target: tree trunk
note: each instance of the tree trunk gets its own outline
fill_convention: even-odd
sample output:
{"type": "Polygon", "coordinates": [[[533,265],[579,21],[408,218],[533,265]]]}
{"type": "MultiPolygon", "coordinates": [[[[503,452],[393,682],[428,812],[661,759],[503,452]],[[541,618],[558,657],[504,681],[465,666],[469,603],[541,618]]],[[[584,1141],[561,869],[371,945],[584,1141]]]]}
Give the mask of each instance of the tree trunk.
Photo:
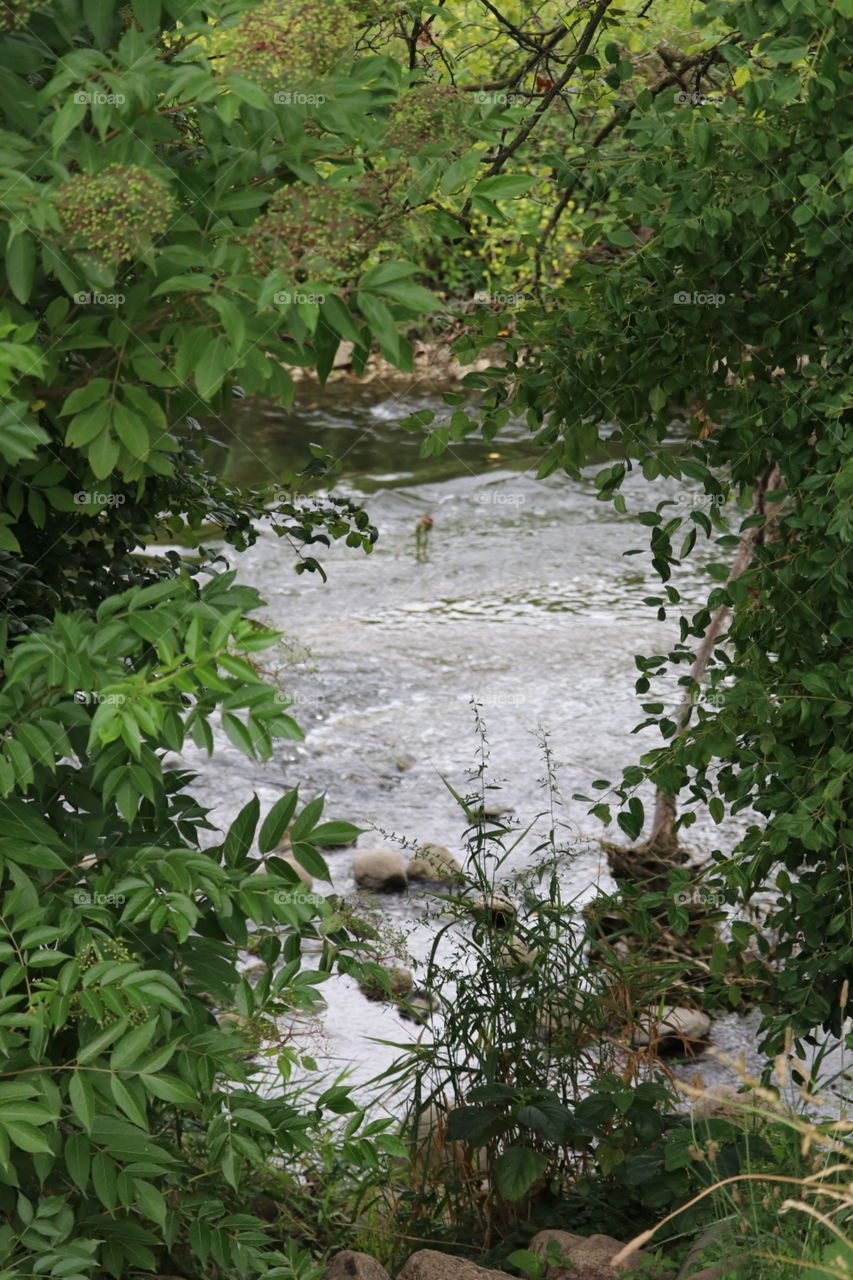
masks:
{"type": "MultiPolygon", "coordinates": [[[[613,872],[634,879],[644,879],[654,863],[679,863],[686,860],[674,829],[677,816],[677,798],[659,789],[656,792],[651,834],[647,842],[633,850],[618,851],[616,846],[608,846],[608,854],[613,872]]],[[[732,582],[749,567],[756,542],[771,536],[777,513],[777,503],[764,524],[751,526],[742,536],[727,581],[732,582]]],[[[722,605],[712,615],[690,670],[691,682],[699,683],[703,676],[714,645],[724,629],[730,610],[729,605],[722,605]]],[[[766,493],[780,487],[781,473],[775,463],[756,485],[753,513],[764,515],[766,493]]],[[[673,742],[684,732],[692,702],[689,686],[676,713],[673,742]]]]}

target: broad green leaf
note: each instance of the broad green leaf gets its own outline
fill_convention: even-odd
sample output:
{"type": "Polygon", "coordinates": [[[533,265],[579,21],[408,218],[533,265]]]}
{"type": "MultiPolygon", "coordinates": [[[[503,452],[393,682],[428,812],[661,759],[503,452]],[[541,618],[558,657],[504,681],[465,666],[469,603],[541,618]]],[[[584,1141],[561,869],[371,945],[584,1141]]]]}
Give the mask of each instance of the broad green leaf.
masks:
{"type": "Polygon", "coordinates": [[[12,291],[20,303],[27,303],[31,292],[36,258],[34,240],[28,232],[21,232],[8,242],[5,256],[6,274],[12,291]]]}
{"type": "Polygon", "coordinates": [[[95,1102],[93,1090],[85,1072],[76,1071],[72,1073],[69,1085],[69,1099],[73,1112],[83,1127],[87,1132],[91,1132],[95,1113],[95,1102]]]}
{"type": "Polygon", "coordinates": [[[524,1147],[510,1147],[499,1155],[495,1162],[495,1179],[498,1191],[507,1199],[513,1202],[520,1200],[528,1194],[536,1182],[544,1173],[548,1166],[548,1159],[543,1153],[524,1147]]]}
{"type": "Polygon", "coordinates": [[[298,800],[298,790],[294,789],[276,802],[273,806],[262,824],[258,838],[258,848],[261,853],[267,853],[276,848],[281,840],[294,814],[298,800]]]}
{"type": "Polygon", "coordinates": [[[195,1109],[199,1106],[201,1101],[194,1090],[180,1078],[161,1073],[157,1075],[141,1074],[139,1078],[148,1092],[155,1097],[164,1101],[195,1109]]]}

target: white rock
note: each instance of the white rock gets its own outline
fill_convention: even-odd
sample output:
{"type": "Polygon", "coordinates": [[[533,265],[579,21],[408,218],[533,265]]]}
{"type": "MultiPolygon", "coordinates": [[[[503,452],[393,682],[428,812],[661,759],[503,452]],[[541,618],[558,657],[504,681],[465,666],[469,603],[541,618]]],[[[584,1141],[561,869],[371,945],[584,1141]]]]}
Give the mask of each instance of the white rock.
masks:
{"type": "Polygon", "coordinates": [[[661,1008],[642,1012],[632,1033],[632,1043],[637,1047],[652,1044],[658,1049],[662,1047],[672,1049],[698,1047],[707,1037],[711,1024],[709,1017],[700,1010],[668,1005],[661,1008]]]}
{"type": "Polygon", "coordinates": [[[467,903],[468,909],[477,921],[482,922],[489,919],[494,928],[503,929],[510,929],[515,921],[517,914],[514,904],[507,898],[495,894],[488,897],[478,896],[470,899],[467,903]]]}
{"type": "Polygon", "coordinates": [[[362,889],[379,892],[404,892],[407,886],[407,878],[405,865],[399,853],[388,849],[375,849],[358,851],[353,861],[353,868],[356,884],[362,889]]]}
{"type": "Polygon", "coordinates": [[[416,855],[409,863],[407,870],[408,880],[413,881],[442,882],[454,882],[462,877],[462,868],[459,862],[447,848],[434,844],[426,844],[419,847],[416,855]]]}

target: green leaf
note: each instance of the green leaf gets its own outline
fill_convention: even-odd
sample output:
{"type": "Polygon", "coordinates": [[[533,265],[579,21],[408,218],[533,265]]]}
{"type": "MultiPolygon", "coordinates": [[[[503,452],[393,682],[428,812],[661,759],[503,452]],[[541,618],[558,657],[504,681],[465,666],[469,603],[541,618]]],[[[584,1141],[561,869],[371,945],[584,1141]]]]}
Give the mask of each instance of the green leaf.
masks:
{"type": "Polygon", "coordinates": [[[108,1026],[79,1049],[77,1055],[77,1061],[81,1064],[86,1064],[90,1062],[115,1040],[127,1030],[128,1021],[125,1017],[108,1026]]]}
{"type": "Polygon", "coordinates": [[[134,457],[141,459],[147,457],[150,449],[150,441],[146,425],[122,404],[118,403],[114,406],[113,415],[113,427],[120,441],[134,457]]]}
{"type": "Polygon", "coordinates": [[[65,1138],[64,1153],[65,1164],[72,1181],[79,1190],[85,1192],[89,1181],[91,1147],[88,1139],[84,1134],[72,1133],[65,1138]]]}
{"type": "Polygon", "coordinates": [[[362,343],[362,335],[361,330],[352,314],[341,299],[335,295],[331,294],[326,296],[325,300],[321,307],[321,317],[333,331],[343,338],[358,345],[362,343]]]}
{"type": "Polygon", "coordinates": [[[148,1123],[146,1114],[136,1099],[118,1075],[111,1074],[109,1078],[110,1088],[114,1100],[120,1109],[127,1117],[133,1123],[143,1130],[147,1131],[148,1123]]]}
{"type": "Polygon", "coordinates": [[[258,848],[261,853],[266,853],[276,848],[281,840],[294,814],[298,800],[298,790],[294,789],[276,802],[271,809],[261,826],[258,841],[258,848]]]}
{"type": "Polygon", "coordinates": [[[450,164],[444,173],[439,189],[441,195],[448,195],[467,185],[469,181],[476,173],[482,162],[482,154],[472,151],[466,155],[450,164]]]}
{"type": "Polygon", "coordinates": [[[103,1152],[99,1152],[93,1157],[91,1169],[92,1181],[98,1198],[107,1210],[112,1211],[116,1205],[118,1197],[117,1192],[117,1169],[114,1161],[103,1152]]]}
{"type": "Polygon", "coordinates": [[[103,479],[110,475],[116,466],[120,453],[119,445],[111,435],[109,430],[105,430],[93,440],[88,449],[89,463],[96,478],[103,479]]]}
{"type": "Polygon", "coordinates": [[[229,829],[223,847],[224,856],[227,864],[232,866],[245,857],[253,841],[260,813],[260,803],[256,794],[241,810],[229,829]]]}
{"type": "Polygon", "coordinates": [[[85,1072],[73,1071],[69,1086],[69,1098],[72,1110],[83,1127],[87,1132],[91,1132],[95,1114],[95,1103],[93,1090],[85,1072]]]}
{"type": "Polygon", "coordinates": [[[512,1202],[522,1199],[544,1173],[548,1166],[548,1159],[544,1154],[525,1147],[510,1147],[499,1155],[495,1163],[495,1180],[499,1193],[512,1202]]]}
{"type": "Polygon", "coordinates": [[[508,1121],[502,1113],[492,1108],[467,1106],[457,1106],[448,1113],[447,1132],[449,1140],[468,1142],[475,1146],[482,1146],[505,1130],[508,1121]]]}
{"type": "Polygon", "coordinates": [[[395,320],[385,303],[371,293],[359,292],[355,298],[359,309],[365,318],[384,355],[395,365],[399,365],[402,353],[400,338],[395,320]]]}
{"type": "Polygon", "coordinates": [[[45,1153],[51,1154],[52,1148],[37,1128],[24,1122],[6,1121],[0,1118],[0,1132],[4,1132],[11,1144],[30,1154],[45,1153]]]}
{"type": "Polygon", "coordinates": [[[502,174],[484,178],[476,183],[472,190],[473,195],[485,196],[495,200],[512,199],[525,193],[534,185],[537,180],[535,176],[516,174],[502,174]]]}
{"type": "Polygon", "coordinates": [[[137,1203],[143,1215],[156,1223],[162,1230],[166,1230],[167,1208],[166,1201],[162,1193],[152,1184],[136,1176],[134,1183],[137,1203]]]}
{"type": "Polygon", "coordinates": [[[102,378],[94,378],[72,392],[65,398],[59,416],[65,416],[79,413],[84,409],[103,401],[108,397],[111,386],[109,380],[102,378]]]}
{"type": "Polygon", "coordinates": [[[158,1028],[158,1023],[156,1019],[152,1019],[143,1024],[133,1027],[130,1031],[118,1044],[111,1055],[109,1064],[111,1072],[135,1067],[140,1057],[148,1047],[158,1028]]]}
{"type": "Polygon", "coordinates": [[[310,834],[312,843],[319,846],[347,845],[353,843],[364,830],[346,822],[338,821],[320,824],[312,829],[310,834]]]}
{"type": "Polygon", "coordinates": [[[291,837],[292,841],[300,840],[309,837],[322,813],[325,805],[325,797],[320,796],[314,799],[306,805],[292,825],[291,837]]]}
{"type": "Polygon", "coordinates": [[[312,845],[300,842],[295,842],[292,847],[293,856],[299,864],[315,878],[331,883],[331,876],[327,864],[323,858],[312,845]]]}
{"type": "Polygon", "coordinates": [[[200,1106],[201,1100],[193,1089],[184,1081],[177,1077],[160,1073],[156,1075],[141,1074],[139,1078],[148,1092],[155,1097],[164,1101],[195,1109],[200,1106]]]}
{"type": "Polygon", "coordinates": [[[19,302],[24,303],[28,301],[32,288],[36,257],[34,239],[26,232],[22,232],[10,239],[7,244],[5,257],[6,273],[12,291],[19,302]]]}
{"type": "Polygon", "coordinates": [[[201,357],[196,364],[194,370],[195,383],[198,394],[204,400],[209,402],[220,387],[229,370],[230,362],[228,344],[220,337],[209,339],[201,357]]]}

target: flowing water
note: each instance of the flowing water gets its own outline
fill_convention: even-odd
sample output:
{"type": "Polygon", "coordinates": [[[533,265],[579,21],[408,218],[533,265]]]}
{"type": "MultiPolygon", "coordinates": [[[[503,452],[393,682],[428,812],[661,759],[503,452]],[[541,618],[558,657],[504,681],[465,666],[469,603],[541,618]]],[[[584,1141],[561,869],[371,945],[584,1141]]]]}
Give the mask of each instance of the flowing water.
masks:
{"type": "MultiPolygon", "coordinates": [[[[394,845],[394,838],[447,845],[461,860],[464,819],[442,778],[464,793],[479,755],[472,700],[479,704],[489,743],[490,801],[506,805],[524,828],[548,805],[541,737],[546,732],[557,765],[562,833],[576,844],[567,890],[581,899],[614,888],[595,837],[623,839],[616,829],[605,833],[574,795],[598,779],[618,780],[623,768],[660,740],[654,729],[631,735],[643,715],[634,689],[636,653],[667,653],[678,639],[677,616],[661,623],[643,598],[657,594],[658,581],[646,551],[647,533],[630,515],[667,496],[682,505],[694,499],[674,482],[628,477],[625,516],[595,499],[594,466],[580,482],[562,475],[536,480],[537,455],[523,423],[513,424],[492,444],[468,438],[436,459],[419,458],[420,435],[401,430],[399,421],[420,408],[446,409],[437,394],[380,383],[354,384],[347,380],[322,389],[304,383],[292,412],[246,400],[231,423],[213,431],[223,445],[213,463],[231,480],[270,480],[307,464],[311,442],[344,460],[338,489],[364,503],[381,536],[371,555],[337,545],[319,555],[329,579],[295,574],[288,545],[269,533],[243,554],[225,550],[242,581],[256,587],[267,602],[262,617],[285,634],[284,684],[306,736],[303,744],[283,743],[265,766],[246,759],[219,734],[214,759],[189,751],[185,757],[200,773],[196,791],[219,825],[227,825],[255,790],[265,809],[297,783],[305,800],[324,791],[327,817],[350,819],[366,829],[359,846],[394,845]],[[426,514],[433,519],[425,550],[416,543],[415,527],[426,514]]],[[[408,1041],[413,1033],[392,1008],[367,1002],[350,979],[337,977],[322,987],[329,1003],[321,1048],[323,1058],[362,1081],[389,1064],[395,1053],[375,1040],[408,1041]]],[[[383,913],[407,930],[413,955],[423,958],[430,941],[418,893],[382,901],[383,913]]],[[[755,1017],[718,1019],[713,1041],[730,1053],[745,1048],[753,1068],[755,1017]]],[[[699,858],[715,847],[730,847],[741,828],[700,819],[689,831],[689,844],[699,858]]],[[[676,582],[688,607],[701,604],[705,586],[700,553],[676,582]]],[[[336,893],[352,893],[352,849],[328,854],[336,893]]],[[[701,1070],[708,1083],[729,1076],[707,1059],[701,1070]]],[[[529,855],[530,840],[513,856],[516,865],[529,855]]]]}

